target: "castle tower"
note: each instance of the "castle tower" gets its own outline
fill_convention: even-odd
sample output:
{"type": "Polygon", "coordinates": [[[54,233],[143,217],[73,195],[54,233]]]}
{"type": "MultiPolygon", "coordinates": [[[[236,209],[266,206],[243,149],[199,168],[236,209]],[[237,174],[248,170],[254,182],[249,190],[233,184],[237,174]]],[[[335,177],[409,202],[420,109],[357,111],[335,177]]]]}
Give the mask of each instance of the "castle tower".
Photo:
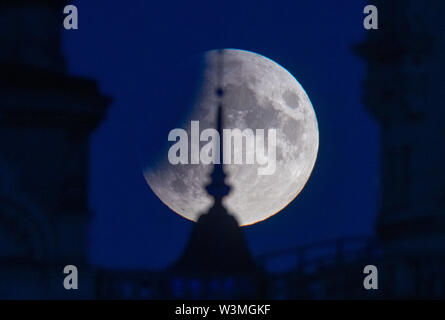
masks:
{"type": "MultiPolygon", "coordinates": [[[[86,234],[90,216],[87,195],[89,136],[104,116],[109,100],[99,93],[96,84],[92,81],[67,75],[61,48],[61,33],[64,1],[32,0],[7,0],[0,3],[0,97],[0,218],[0,298],[45,298],[70,296],[63,286],[63,267],[73,263],[85,276],[87,245],[86,234]]],[[[92,293],[85,286],[79,289],[77,297],[88,298],[92,293]]]]}
{"type": "Polygon", "coordinates": [[[379,11],[379,29],[367,31],[367,40],[356,49],[366,61],[367,74],[364,84],[364,103],[381,125],[381,206],[377,224],[377,232],[389,251],[407,253],[437,254],[445,251],[445,129],[443,122],[445,118],[445,78],[443,74],[445,67],[445,60],[442,55],[445,50],[445,19],[445,1],[395,1],[379,0],[374,2],[379,11]]]}

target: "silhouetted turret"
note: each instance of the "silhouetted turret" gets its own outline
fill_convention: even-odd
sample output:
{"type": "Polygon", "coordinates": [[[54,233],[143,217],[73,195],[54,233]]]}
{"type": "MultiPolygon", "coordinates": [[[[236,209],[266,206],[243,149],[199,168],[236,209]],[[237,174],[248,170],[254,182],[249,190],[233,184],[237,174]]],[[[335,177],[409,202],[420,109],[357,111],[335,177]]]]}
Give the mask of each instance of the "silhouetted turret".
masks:
{"type": "MultiPolygon", "coordinates": [[[[222,203],[222,198],[230,193],[230,187],[226,184],[224,180],[226,176],[222,164],[215,164],[211,177],[211,182],[206,188],[207,192],[214,197],[214,204],[207,213],[200,216],[192,231],[191,236],[182,256],[173,268],[175,271],[189,273],[227,273],[231,274],[251,272],[257,269],[255,265],[246,244],[244,236],[235,218],[227,212],[222,203]]],[[[221,105],[218,114],[218,123],[221,124],[221,105]]]]}
{"type": "MultiPolygon", "coordinates": [[[[181,257],[173,267],[174,271],[182,273],[196,273],[229,274],[247,273],[255,271],[256,267],[248,249],[243,233],[237,221],[224,207],[221,200],[230,193],[230,187],[225,182],[226,173],[225,175],[223,163],[214,164],[214,166],[211,176],[211,182],[206,188],[207,192],[214,198],[214,204],[207,213],[200,216],[192,231],[190,239],[181,257]]],[[[222,102],[219,103],[217,115],[217,129],[222,139],[223,117],[222,102]]],[[[224,92],[220,86],[215,92],[221,100],[224,92]]],[[[223,160],[222,145],[221,140],[219,156],[223,160]]]]}
{"type": "Polygon", "coordinates": [[[0,298],[16,299],[93,298],[95,291],[94,272],[89,266],[87,256],[87,232],[91,214],[88,203],[89,137],[105,115],[110,99],[102,94],[94,81],[69,75],[62,52],[61,40],[64,0],[1,0],[0,5],[0,123],[3,138],[0,142],[0,237],[0,298]],[[63,287],[57,277],[67,265],[75,265],[83,272],[82,289],[75,295],[63,287]]]}

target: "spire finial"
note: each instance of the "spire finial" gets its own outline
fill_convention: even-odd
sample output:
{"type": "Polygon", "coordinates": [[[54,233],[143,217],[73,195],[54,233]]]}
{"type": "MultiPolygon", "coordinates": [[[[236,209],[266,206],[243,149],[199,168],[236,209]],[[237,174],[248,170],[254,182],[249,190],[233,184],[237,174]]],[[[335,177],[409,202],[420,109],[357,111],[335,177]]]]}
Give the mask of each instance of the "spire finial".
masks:
{"type": "Polygon", "coordinates": [[[218,98],[217,115],[216,124],[220,139],[219,150],[219,154],[220,162],[214,164],[213,170],[210,176],[211,180],[210,184],[206,188],[208,193],[215,198],[215,202],[221,202],[222,198],[229,194],[230,190],[230,186],[225,183],[225,179],[226,175],[224,171],[223,162],[223,103],[222,103],[224,92],[222,86],[222,80],[223,52],[224,51],[220,50],[217,57],[218,59],[217,63],[218,67],[217,82],[217,88],[215,92],[218,98]]]}

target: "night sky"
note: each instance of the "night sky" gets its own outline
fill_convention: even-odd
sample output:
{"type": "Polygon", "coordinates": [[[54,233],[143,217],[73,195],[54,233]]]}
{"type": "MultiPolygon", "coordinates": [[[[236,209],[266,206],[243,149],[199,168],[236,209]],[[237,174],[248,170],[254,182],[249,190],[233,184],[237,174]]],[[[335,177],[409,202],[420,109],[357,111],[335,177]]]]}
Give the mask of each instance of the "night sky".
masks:
{"type": "Polygon", "coordinates": [[[79,30],[63,32],[64,48],[70,74],[84,76],[97,80],[102,92],[114,98],[107,117],[92,136],[90,163],[90,207],[93,213],[90,231],[90,259],[96,265],[120,268],[163,268],[176,259],[184,247],[193,223],[172,212],[155,196],[143,178],[140,159],[167,142],[167,132],[175,126],[190,106],[187,93],[194,74],[187,68],[179,68],[183,63],[207,50],[219,48],[237,48],[260,53],[288,69],[302,85],[310,97],[317,116],[320,134],[319,154],[313,173],[304,190],[287,208],[266,221],[244,228],[251,251],[256,255],[274,250],[342,236],[372,234],[378,206],[379,186],[378,126],[365,109],[361,100],[361,84],[365,70],[364,63],[352,53],[351,46],[364,38],[363,17],[364,1],[315,1],[147,1],[115,2],[97,0],[93,1],[74,1],[79,11],[79,30]]]}

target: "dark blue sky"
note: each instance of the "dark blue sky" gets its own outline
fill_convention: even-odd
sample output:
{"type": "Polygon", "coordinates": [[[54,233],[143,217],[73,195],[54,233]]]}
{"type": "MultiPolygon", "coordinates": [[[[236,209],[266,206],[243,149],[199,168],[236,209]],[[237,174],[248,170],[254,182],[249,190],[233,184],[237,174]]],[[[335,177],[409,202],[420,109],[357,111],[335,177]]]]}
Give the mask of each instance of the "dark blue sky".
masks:
{"type": "Polygon", "coordinates": [[[79,31],[64,31],[64,47],[70,73],[96,79],[102,91],[115,99],[106,118],[92,137],[91,149],[90,206],[94,214],[90,231],[90,254],[92,263],[110,267],[138,267],[161,268],[176,259],[186,243],[192,223],[169,211],[146,185],[139,163],[141,147],[151,150],[163,142],[161,133],[172,129],[188,107],[184,94],[189,74],[184,70],[178,73],[174,67],[208,49],[231,47],[257,52],[277,62],[289,70],[303,86],[311,99],[317,115],[320,133],[319,156],[311,178],[302,193],[286,209],[264,222],[245,228],[249,246],[254,254],[345,235],[371,234],[378,206],[378,127],[363,107],[361,100],[361,81],[364,76],[364,63],[351,52],[351,46],[363,38],[365,31],[362,26],[364,1],[341,0],[285,1],[138,1],[124,2],[97,0],[93,1],[74,1],[79,10],[79,31]]]}

